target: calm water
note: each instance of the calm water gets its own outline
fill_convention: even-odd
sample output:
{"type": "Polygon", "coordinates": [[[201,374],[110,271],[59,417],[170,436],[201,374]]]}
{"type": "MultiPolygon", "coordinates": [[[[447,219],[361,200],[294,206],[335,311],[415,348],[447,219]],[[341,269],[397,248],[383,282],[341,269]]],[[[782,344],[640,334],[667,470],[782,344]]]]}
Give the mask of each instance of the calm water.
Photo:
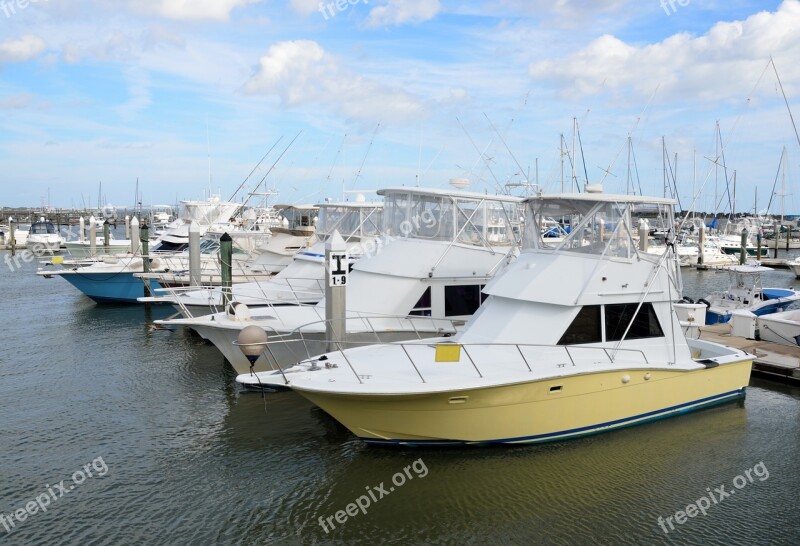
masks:
{"type": "MultiPolygon", "coordinates": [[[[44,513],[38,507],[8,534],[0,523],[0,544],[372,544],[376,543],[489,544],[800,544],[800,471],[800,389],[753,379],[745,402],[586,439],[534,447],[415,450],[368,448],[323,413],[292,392],[266,396],[239,393],[232,372],[215,349],[190,333],[151,331],[144,308],[96,306],[63,280],[35,278],[33,264],[13,273],[3,263],[0,267],[3,348],[0,354],[0,512],[6,515],[54,492],[44,513]],[[394,474],[413,464],[406,483],[326,534],[317,518],[332,516],[372,488],[391,487],[394,474]],[[736,493],[665,534],[658,522],[722,486],[736,493]],[[754,480],[735,491],[734,480],[741,485],[747,469],[754,480]],[[59,498],[60,481],[70,492],[59,498]]],[[[726,277],[710,271],[686,273],[687,296],[701,297],[726,277]]],[[[789,272],[774,272],[765,283],[776,287],[795,284],[789,272]]]]}

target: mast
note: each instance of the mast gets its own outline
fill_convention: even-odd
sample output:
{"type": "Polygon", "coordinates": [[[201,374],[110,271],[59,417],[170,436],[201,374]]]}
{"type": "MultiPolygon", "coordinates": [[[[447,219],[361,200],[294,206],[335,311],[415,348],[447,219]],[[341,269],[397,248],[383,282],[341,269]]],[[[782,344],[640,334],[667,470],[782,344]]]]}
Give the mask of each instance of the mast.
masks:
{"type": "Polygon", "coordinates": [[[561,172],[561,193],[564,194],[564,137],[563,132],[560,136],[560,150],[561,172]]]}
{"type": "Polygon", "coordinates": [[[577,119],[575,116],[573,119],[573,130],[572,153],[571,164],[572,164],[571,187],[573,184],[577,186],[576,174],[575,169],[576,158],[575,151],[576,146],[577,126],[577,119]]]}

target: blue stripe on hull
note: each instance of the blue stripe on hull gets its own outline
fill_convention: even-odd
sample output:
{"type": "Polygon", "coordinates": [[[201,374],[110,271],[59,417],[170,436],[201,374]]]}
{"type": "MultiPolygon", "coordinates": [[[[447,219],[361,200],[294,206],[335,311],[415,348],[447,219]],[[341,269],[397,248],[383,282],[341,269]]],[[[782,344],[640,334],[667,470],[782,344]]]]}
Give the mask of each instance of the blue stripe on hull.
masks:
{"type": "MultiPolygon", "coordinates": [[[[767,304],[761,307],[754,309],[751,308],[747,310],[758,316],[770,314],[784,310],[792,301],[775,301],[777,302],[767,304]]],[[[729,322],[731,317],[731,313],[722,314],[714,312],[707,308],[705,325],[711,325],[725,323],[729,322]]]]}
{"type": "Polygon", "coordinates": [[[622,428],[638,425],[692,412],[741,399],[745,397],[745,388],[743,388],[710,397],[605,423],[601,423],[580,428],[531,436],[483,441],[433,440],[393,440],[369,438],[360,438],[367,443],[374,445],[412,446],[423,446],[427,447],[444,446],[483,445],[500,444],[530,444],[551,442],[584,437],[622,428]]]}
{"type": "MultiPolygon", "coordinates": [[[[137,298],[144,296],[144,286],[142,280],[133,276],[133,273],[120,273],[114,274],[98,273],[96,274],[78,274],[60,275],[66,280],[90,298],[99,303],[138,303],[137,298]]],[[[157,281],[151,279],[151,289],[161,288],[157,281]]]]}

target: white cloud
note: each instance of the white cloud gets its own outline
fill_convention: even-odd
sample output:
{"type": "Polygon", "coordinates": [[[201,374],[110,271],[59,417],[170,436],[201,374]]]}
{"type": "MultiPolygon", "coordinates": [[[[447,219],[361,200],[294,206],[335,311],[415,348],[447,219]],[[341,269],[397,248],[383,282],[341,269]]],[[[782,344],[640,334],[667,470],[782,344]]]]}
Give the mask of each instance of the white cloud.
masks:
{"type": "Polygon", "coordinates": [[[45,42],[37,36],[29,34],[17,39],[9,39],[0,43],[0,63],[5,62],[22,62],[30,60],[36,57],[45,50],[46,46],[45,42]]]}
{"type": "Polygon", "coordinates": [[[366,25],[371,27],[401,25],[407,23],[421,23],[432,19],[442,10],[439,0],[389,0],[386,5],[375,7],[371,10],[366,25]]]}
{"type": "Polygon", "coordinates": [[[349,70],[341,66],[338,59],[327,52],[316,42],[308,40],[278,42],[270,47],[266,55],[261,58],[258,70],[245,85],[245,91],[252,94],[277,95],[285,105],[292,106],[314,104],[324,109],[333,109],[339,114],[361,121],[393,120],[407,121],[422,114],[422,106],[418,99],[403,90],[385,85],[375,80],[354,74],[349,70]]]}
{"type": "Polygon", "coordinates": [[[554,81],[570,94],[587,95],[607,90],[632,90],[648,95],[660,84],[659,96],[684,97],[713,101],[733,96],[744,98],[752,88],[771,54],[776,56],[776,61],[783,70],[786,81],[800,81],[800,72],[795,61],[800,55],[800,35],[795,31],[800,25],[800,1],[786,0],[776,12],[760,12],[742,21],[718,22],[704,35],[695,37],[687,33],[675,34],[660,42],[646,45],[631,45],[611,35],[604,35],[590,42],[586,47],[564,59],[547,60],[533,63],[530,67],[530,74],[537,79],[554,81]]]}
{"type": "Polygon", "coordinates": [[[308,15],[316,11],[318,11],[321,0],[290,0],[290,4],[293,9],[298,13],[304,15],[308,15]]]}
{"type": "Polygon", "coordinates": [[[130,2],[131,7],[137,10],[155,14],[165,18],[178,20],[191,21],[209,20],[220,21],[227,21],[233,9],[250,4],[261,2],[261,0],[138,0],[130,2]]]}

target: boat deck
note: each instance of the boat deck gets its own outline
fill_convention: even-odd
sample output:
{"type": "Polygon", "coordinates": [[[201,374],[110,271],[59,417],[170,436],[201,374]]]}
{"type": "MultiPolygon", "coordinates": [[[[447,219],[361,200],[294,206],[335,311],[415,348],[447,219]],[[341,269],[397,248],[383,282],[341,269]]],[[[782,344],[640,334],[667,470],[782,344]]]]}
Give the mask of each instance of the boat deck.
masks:
{"type": "Polygon", "coordinates": [[[790,346],[735,336],[731,335],[731,327],[729,323],[706,326],[700,328],[700,339],[727,345],[748,352],[756,357],[753,363],[753,372],[758,375],[788,383],[800,384],[800,346],[790,346]]]}

